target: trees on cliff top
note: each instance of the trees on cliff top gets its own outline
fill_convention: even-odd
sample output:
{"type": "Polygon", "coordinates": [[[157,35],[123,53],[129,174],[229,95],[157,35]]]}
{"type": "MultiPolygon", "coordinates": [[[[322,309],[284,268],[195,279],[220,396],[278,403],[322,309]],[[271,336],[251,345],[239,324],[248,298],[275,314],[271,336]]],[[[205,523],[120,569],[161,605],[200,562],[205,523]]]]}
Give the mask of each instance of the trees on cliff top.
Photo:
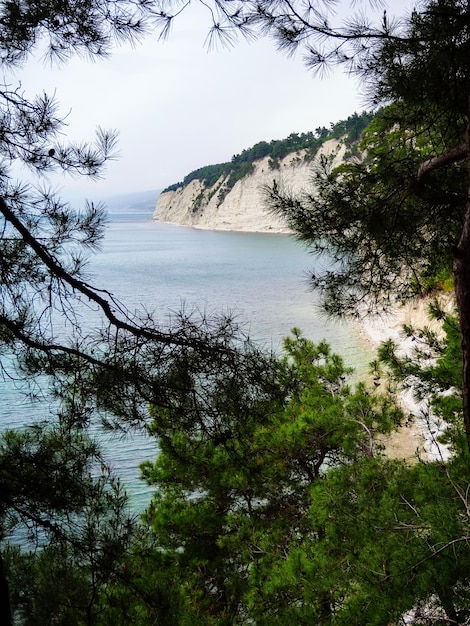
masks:
{"type": "Polygon", "coordinates": [[[342,138],[348,147],[352,147],[359,139],[362,132],[373,117],[373,113],[364,112],[360,114],[354,113],[346,119],[331,125],[330,130],[323,128],[317,128],[315,132],[301,133],[293,133],[286,138],[281,140],[262,141],[232,157],[230,162],[205,166],[189,173],[181,182],[172,184],[161,192],[174,191],[188,184],[194,180],[202,180],[206,188],[213,187],[222,176],[226,190],[232,188],[237,181],[250,174],[253,168],[253,163],[257,160],[269,156],[272,169],[279,169],[279,160],[294,152],[305,150],[305,160],[309,162],[313,159],[324,142],[333,138],[342,138]]]}

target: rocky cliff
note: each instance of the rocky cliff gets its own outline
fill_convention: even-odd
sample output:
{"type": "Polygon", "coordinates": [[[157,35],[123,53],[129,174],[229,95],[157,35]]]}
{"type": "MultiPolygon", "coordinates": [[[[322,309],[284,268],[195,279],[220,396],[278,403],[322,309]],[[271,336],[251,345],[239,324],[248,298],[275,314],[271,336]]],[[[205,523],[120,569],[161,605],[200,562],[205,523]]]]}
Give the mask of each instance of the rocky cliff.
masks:
{"type": "Polygon", "coordinates": [[[155,220],[206,229],[263,232],[288,232],[286,226],[281,219],[271,216],[265,206],[263,196],[263,187],[272,184],[274,180],[285,188],[298,192],[306,188],[311,188],[312,169],[322,154],[333,159],[333,164],[339,163],[343,160],[346,147],[342,141],[330,140],[325,142],[315,157],[313,161],[305,161],[305,151],[291,153],[279,162],[279,167],[272,169],[269,157],[255,161],[253,171],[237,182],[231,189],[227,190],[224,179],[220,179],[212,187],[206,187],[203,180],[193,180],[188,184],[173,191],[166,191],[159,196],[153,216],[155,220]]]}

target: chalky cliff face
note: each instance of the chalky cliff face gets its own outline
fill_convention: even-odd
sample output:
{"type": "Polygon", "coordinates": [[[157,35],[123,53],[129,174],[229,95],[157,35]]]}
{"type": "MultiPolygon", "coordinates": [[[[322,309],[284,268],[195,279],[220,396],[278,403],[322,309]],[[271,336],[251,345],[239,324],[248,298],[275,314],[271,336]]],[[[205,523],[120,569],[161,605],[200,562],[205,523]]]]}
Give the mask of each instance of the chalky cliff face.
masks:
{"type": "Polygon", "coordinates": [[[313,161],[305,161],[305,151],[291,153],[279,162],[279,168],[274,169],[270,166],[268,157],[255,161],[253,171],[239,181],[229,190],[224,189],[224,179],[219,179],[215,185],[206,188],[202,180],[194,180],[185,186],[173,191],[167,191],[159,196],[153,218],[158,221],[206,229],[243,231],[248,232],[288,232],[287,227],[280,218],[271,215],[264,204],[263,187],[270,185],[275,181],[283,187],[296,192],[311,188],[312,170],[322,154],[333,159],[333,165],[339,164],[343,160],[346,147],[341,141],[331,140],[324,143],[313,161]]]}

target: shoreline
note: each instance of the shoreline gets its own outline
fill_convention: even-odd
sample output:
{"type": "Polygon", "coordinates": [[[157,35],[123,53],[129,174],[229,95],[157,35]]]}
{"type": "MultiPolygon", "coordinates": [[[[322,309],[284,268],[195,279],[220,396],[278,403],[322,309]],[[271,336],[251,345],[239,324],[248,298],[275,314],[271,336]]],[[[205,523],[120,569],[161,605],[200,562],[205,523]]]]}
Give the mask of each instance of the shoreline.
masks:
{"type": "MultiPolygon", "coordinates": [[[[390,339],[397,345],[397,352],[401,357],[411,353],[415,344],[413,338],[403,336],[403,325],[409,325],[415,328],[429,327],[435,330],[440,331],[439,323],[429,318],[428,311],[431,298],[413,300],[405,305],[398,305],[390,312],[381,316],[367,316],[353,322],[352,329],[358,341],[370,355],[369,362],[374,359],[380,344],[390,339]]],[[[388,438],[386,448],[389,457],[411,460],[419,455],[427,460],[442,460],[449,457],[449,452],[445,447],[436,443],[435,438],[440,430],[439,424],[431,423],[424,404],[416,402],[412,388],[398,393],[397,400],[405,415],[405,424],[388,438]]],[[[220,225],[184,224],[166,221],[151,217],[156,222],[190,229],[226,233],[231,233],[285,236],[293,236],[293,232],[287,229],[245,228],[236,229],[232,225],[222,229],[220,225]]],[[[446,309],[453,303],[450,296],[445,304],[446,309]]]]}
{"type": "Polygon", "coordinates": [[[224,228],[219,225],[184,224],[180,222],[162,220],[152,216],[151,219],[157,223],[164,224],[197,230],[225,233],[232,233],[270,235],[280,235],[293,236],[295,232],[287,227],[262,228],[235,228],[229,225],[225,228],[224,228]]]}
{"type": "MultiPolygon", "coordinates": [[[[436,438],[443,427],[430,417],[426,402],[416,401],[412,388],[400,392],[397,397],[398,403],[405,415],[410,417],[405,422],[389,439],[386,447],[388,455],[393,458],[411,459],[417,456],[423,457],[429,461],[439,460],[444,461],[449,458],[450,452],[445,446],[436,442],[436,438]]],[[[414,347],[414,338],[403,335],[403,325],[409,325],[415,328],[422,328],[426,327],[438,332],[442,329],[439,322],[430,319],[428,311],[432,298],[426,298],[398,306],[385,317],[365,318],[356,322],[356,327],[359,338],[375,354],[381,343],[391,339],[397,346],[397,355],[404,356],[411,354],[414,347]]],[[[451,309],[453,300],[450,296],[444,304],[446,309],[451,309]]]]}

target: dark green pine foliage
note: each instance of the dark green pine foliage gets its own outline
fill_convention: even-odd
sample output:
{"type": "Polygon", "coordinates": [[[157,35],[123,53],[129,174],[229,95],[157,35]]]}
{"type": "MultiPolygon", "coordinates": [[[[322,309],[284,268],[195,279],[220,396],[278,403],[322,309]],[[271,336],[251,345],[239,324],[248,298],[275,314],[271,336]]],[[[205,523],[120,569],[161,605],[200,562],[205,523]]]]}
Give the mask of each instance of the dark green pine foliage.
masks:
{"type": "Polygon", "coordinates": [[[470,554],[467,543],[468,513],[465,496],[469,467],[468,460],[461,457],[448,464],[420,462],[412,465],[399,461],[364,458],[350,467],[333,469],[324,483],[315,486],[312,492],[311,522],[314,528],[321,529],[323,539],[315,547],[288,557],[287,563],[299,573],[306,588],[313,579],[313,596],[320,591],[328,591],[334,599],[334,611],[330,621],[320,623],[385,626],[402,623],[403,614],[415,614],[412,624],[465,624],[469,614],[468,598],[470,554]]]}
{"type": "MultiPolygon", "coordinates": [[[[314,345],[297,333],[286,341],[286,356],[271,365],[275,378],[266,378],[261,388],[242,382],[237,373],[209,385],[214,393],[200,396],[189,378],[180,379],[184,411],[168,412],[156,408],[151,429],[161,442],[161,453],[156,462],[144,465],[142,474],[157,490],[144,519],[151,529],[149,570],[141,560],[141,589],[152,595],[144,581],[153,581],[153,604],[161,602],[175,624],[314,624],[333,626],[399,626],[405,619],[418,626],[465,624],[470,617],[469,601],[468,492],[469,457],[462,426],[458,367],[459,335],[455,317],[444,317],[445,338],[426,329],[404,329],[415,338],[415,352],[399,357],[390,343],[384,345],[374,366],[375,382],[390,375],[389,385],[414,389],[418,399],[426,399],[434,420],[445,426],[436,441],[444,455],[433,462],[421,453],[414,459],[400,460],[386,457],[386,436],[402,417],[391,400],[377,392],[381,386],[348,383],[349,371],[325,344],[314,345]],[[454,453],[446,458],[445,445],[454,453]]],[[[149,607],[132,599],[135,607],[149,607]]],[[[433,313],[444,316],[437,305],[433,313]]]]}
{"type": "Polygon", "coordinates": [[[6,613],[11,603],[11,613],[15,623],[34,626],[50,623],[68,625],[95,624],[106,606],[102,591],[119,575],[122,563],[135,537],[136,524],[129,512],[127,498],[119,482],[105,466],[98,447],[83,431],[63,422],[53,425],[40,424],[18,431],[3,431],[0,440],[0,521],[4,582],[8,580],[10,599],[2,598],[2,624],[9,624],[6,613]]]}
{"type": "Polygon", "coordinates": [[[285,342],[286,356],[270,365],[272,374],[263,380],[243,379],[241,370],[211,373],[212,383],[202,396],[192,378],[182,378],[180,408],[174,411],[154,408],[151,433],[158,438],[162,450],[155,463],[143,465],[143,477],[157,489],[145,518],[152,528],[169,588],[178,590],[179,623],[244,624],[254,620],[256,624],[323,623],[332,612],[332,598],[326,589],[307,594],[297,575],[286,575],[286,556],[309,549],[314,550],[322,537],[309,520],[312,486],[325,480],[325,473],[334,467],[351,464],[364,457],[375,457],[381,448],[376,435],[389,432],[397,423],[401,414],[390,401],[370,391],[363,385],[352,387],[347,384],[348,370],[326,344],[315,345],[296,333],[285,342]]]}
{"type": "MultiPolygon", "coordinates": [[[[460,339],[455,316],[445,316],[446,337],[434,334],[427,328],[414,330],[407,327],[404,332],[413,336],[416,347],[411,354],[398,356],[394,345],[388,342],[382,346],[374,372],[378,375],[380,366],[385,366],[400,389],[413,389],[417,400],[426,400],[421,417],[423,425],[431,417],[426,435],[441,449],[442,456],[431,462],[425,455],[404,461],[375,457],[363,457],[349,466],[332,468],[322,483],[316,483],[311,492],[310,521],[322,534],[322,540],[314,548],[288,559],[305,580],[315,580],[335,597],[335,610],[330,623],[385,626],[403,623],[403,616],[408,614],[408,623],[426,626],[433,624],[467,624],[470,616],[468,597],[470,590],[468,532],[469,513],[468,494],[469,456],[462,424],[461,408],[460,370],[455,367],[459,361],[460,339]],[[449,457],[445,449],[446,445],[454,453],[449,457]],[[436,424],[440,424],[441,434],[436,434],[436,424]]],[[[437,305],[433,314],[445,315],[437,305]]]]}
{"type": "MultiPolygon", "coordinates": [[[[422,455],[406,460],[390,459],[367,446],[367,439],[361,438],[360,453],[356,449],[358,432],[351,428],[350,419],[371,430],[388,414],[382,405],[380,416],[368,421],[375,414],[367,410],[377,399],[365,389],[345,404],[347,418],[339,421],[334,401],[327,402],[321,390],[329,377],[320,369],[311,368],[310,352],[299,349],[297,366],[309,384],[298,405],[292,396],[289,406],[266,440],[267,427],[260,429],[265,450],[280,452],[270,456],[269,472],[263,473],[263,485],[272,485],[273,494],[266,488],[267,499],[278,511],[267,527],[251,520],[247,521],[252,553],[245,597],[250,617],[258,624],[306,624],[380,626],[401,625],[406,615],[409,622],[419,626],[466,624],[470,616],[469,602],[468,495],[469,457],[462,426],[459,382],[460,372],[454,365],[459,353],[459,338],[454,317],[445,317],[446,338],[424,329],[415,331],[416,350],[409,356],[399,357],[388,348],[380,354],[382,367],[387,367],[400,387],[413,387],[418,399],[427,399],[435,423],[441,424],[442,434],[438,437],[430,422],[428,438],[435,438],[444,455],[433,462],[422,455]],[[297,473],[295,483],[288,486],[287,493],[297,496],[289,499],[283,491],[287,474],[284,469],[292,460],[298,468],[303,458],[313,460],[321,447],[319,441],[331,446],[318,475],[297,473]],[[322,437],[310,439],[309,434],[323,432],[322,437]],[[450,446],[453,456],[446,456],[444,446],[450,446]],[[311,429],[303,429],[309,416],[311,429]],[[322,382],[320,387],[314,382],[317,375],[322,382]]],[[[236,535],[230,545],[240,547],[240,538],[236,535]]],[[[378,381],[379,367],[376,363],[374,372],[378,381]]]]}

